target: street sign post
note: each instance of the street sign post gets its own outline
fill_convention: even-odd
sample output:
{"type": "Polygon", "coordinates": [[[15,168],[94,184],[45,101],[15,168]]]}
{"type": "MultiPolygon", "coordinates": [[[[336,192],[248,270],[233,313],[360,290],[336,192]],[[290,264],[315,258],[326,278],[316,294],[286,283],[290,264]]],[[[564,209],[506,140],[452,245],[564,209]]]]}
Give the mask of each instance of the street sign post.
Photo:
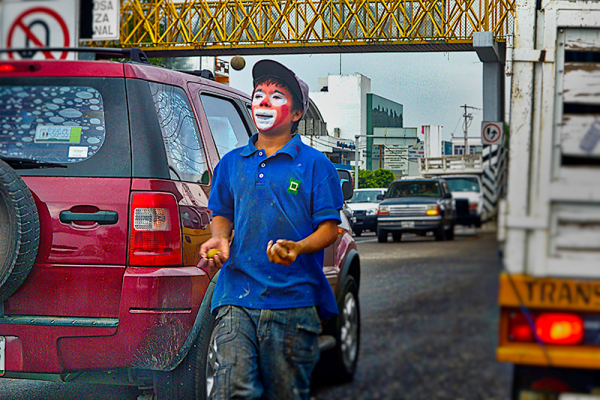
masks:
{"type": "Polygon", "coordinates": [[[504,127],[504,122],[496,122],[482,121],[482,144],[495,145],[503,145],[504,127]]]}
{"type": "Polygon", "coordinates": [[[78,7],[78,0],[17,1],[13,0],[4,0],[2,6],[2,13],[0,17],[0,48],[31,49],[29,50],[11,53],[4,53],[0,56],[6,59],[75,59],[75,54],[66,52],[55,52],[43,51],[43,47],[75,47],[78,43],[77,19],[78,15],[76,11],[78,7]]]}
{"type": "Polygon", "coordinates": [[[120,20],[120,0],[94,0],[93,13],[93,40],[119,40],[120,20]]]}

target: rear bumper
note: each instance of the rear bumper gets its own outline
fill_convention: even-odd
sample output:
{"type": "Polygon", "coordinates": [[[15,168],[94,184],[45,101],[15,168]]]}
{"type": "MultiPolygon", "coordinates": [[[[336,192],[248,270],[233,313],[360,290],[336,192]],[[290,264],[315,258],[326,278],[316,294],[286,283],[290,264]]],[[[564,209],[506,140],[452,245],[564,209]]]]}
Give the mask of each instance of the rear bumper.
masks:
{"type": "Polygon", "coordinates": [[[7,316],[0,319],[0,336],[6,336],[6,359],[5,368],[7,372],[58,373],[82,370],[136,367],[160,370],[168,368],[190,333],[210,280],[207,274],[197,267],[153,268],[130,267],[125,270],[118,318],[100,318],[20,316],[7,316]]]}

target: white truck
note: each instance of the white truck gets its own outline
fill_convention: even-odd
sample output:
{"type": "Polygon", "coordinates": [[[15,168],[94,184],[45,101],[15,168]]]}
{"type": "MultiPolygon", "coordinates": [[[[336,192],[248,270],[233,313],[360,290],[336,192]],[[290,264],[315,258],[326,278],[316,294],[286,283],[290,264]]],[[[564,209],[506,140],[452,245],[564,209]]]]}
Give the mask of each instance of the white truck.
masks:
{"type": "Polygon", "coordinates": [[[506,201],[500,204],[498,234],[502,247],[503,272],[500,277],[499,297],[500,315],[497,360],[514,363],[512,399],[600,399],[600,2],[573,0],[516,0],[514,48],[507,47],[507,73],[512,75],[510,123],[508,189],[506,201]]]}
{"type": "Polygon", "coordinates": [[[496,199],[497,195],[496,184],[494,177],[496,168],[490,169],[483,161],[482,154],[471,154],[469,155],[452,155],[440,157],[429,157],[419,159],[419,173],[425,177],[435,177],[444,178],[449,185],[456,207],[456,224],[459,225],[480,227],[482,223],[487,221],[496,215],[496,199]],[[485,178],[488,178],[488,185],[484,184],[485,178]]]}

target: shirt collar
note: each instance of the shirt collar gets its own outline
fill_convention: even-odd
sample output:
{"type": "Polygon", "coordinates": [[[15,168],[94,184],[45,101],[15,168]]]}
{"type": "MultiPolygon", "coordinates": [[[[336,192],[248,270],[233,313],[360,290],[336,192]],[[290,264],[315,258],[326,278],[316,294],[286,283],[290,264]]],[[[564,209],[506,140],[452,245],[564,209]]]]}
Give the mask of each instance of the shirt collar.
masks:
{"type": "MultiPolygon", "coordinates": [[[[294,160],[304,145],[301,139],[299,134],[294,134],[289,142],[286,143],[283,148],[279,150],[276,154],[280,153],[284,153],[289,155],[294,160]]],[[[254,146],[258,138],[258,134],[253,134],[250,138],[248,143],[241,152],[241,156],[250,156],[259,150],[254,146]]]]}

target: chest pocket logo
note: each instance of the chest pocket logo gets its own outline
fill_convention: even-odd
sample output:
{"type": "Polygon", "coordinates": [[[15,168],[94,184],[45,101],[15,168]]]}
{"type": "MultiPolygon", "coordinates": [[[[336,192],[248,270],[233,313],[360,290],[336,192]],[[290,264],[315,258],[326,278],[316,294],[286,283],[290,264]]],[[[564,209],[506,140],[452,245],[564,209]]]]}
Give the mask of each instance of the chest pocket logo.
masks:
{"type": "Polygon", "coordinates": [[[298,191],[300,185],[300,181],[295,179],[290,179],[290,182],[288,187],[287,192],[295,195],[299,192],[298,191]]]}

